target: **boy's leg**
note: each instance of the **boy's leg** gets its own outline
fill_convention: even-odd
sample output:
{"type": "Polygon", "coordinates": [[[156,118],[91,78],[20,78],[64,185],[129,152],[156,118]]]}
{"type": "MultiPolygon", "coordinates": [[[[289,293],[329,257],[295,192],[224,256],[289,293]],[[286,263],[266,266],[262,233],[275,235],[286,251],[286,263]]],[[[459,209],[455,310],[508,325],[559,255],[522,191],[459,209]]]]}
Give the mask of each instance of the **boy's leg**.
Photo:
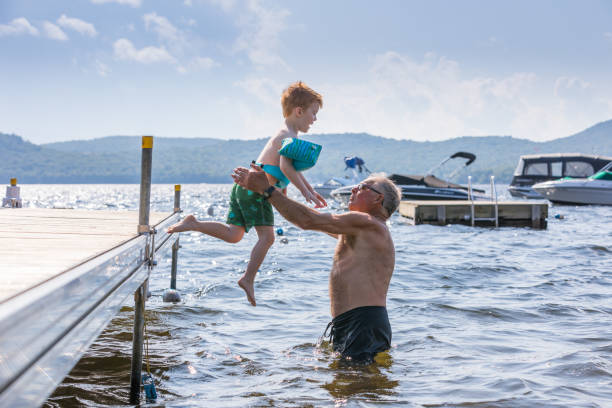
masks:
{"type": "Polygon", "coordinates": [[[230,243],[237,243],[242,239],[246,229],[242,226],[228,224],[224,224],[219,222],[199,221],[192,215],[188,215],[180,222],[169,227],[167,230],[170,233],[188,231],[197,231],[223,240],[230,243]]]}
{"type": "Polygon", "coordinates": [[[274,226],[254,226],[255,229],[258,235],[258,240],[251,252],[250,259],[245,272],[238,282],[239,286],[244,290],[250,303],[256,307],[256,303],[254,293],[254,278],[266,255],[270,247],[274,242],[274,226]]]}

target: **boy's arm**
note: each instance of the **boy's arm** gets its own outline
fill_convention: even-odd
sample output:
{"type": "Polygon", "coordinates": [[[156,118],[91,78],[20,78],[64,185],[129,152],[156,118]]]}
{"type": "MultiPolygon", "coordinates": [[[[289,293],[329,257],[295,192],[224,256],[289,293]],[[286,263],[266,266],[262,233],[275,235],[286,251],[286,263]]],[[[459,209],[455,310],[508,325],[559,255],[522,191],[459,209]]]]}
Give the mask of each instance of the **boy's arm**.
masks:
{"type": "Polygon", "coordinates": [[[327,204],[321,196],[313,190],[311,186],[299,172],[295,170],[292,160],[284,156],[280,156],[280,168],[283,173],[298,189],[308,203],[314,203],[316,208],[320,208],[326,206],[327,204]]]}
{"type": "Polygon", "coordinates": [[[314,194],[316,192],[308,182],[302,172],[297,172],[298,177],[300,177],[302,181],[305,186],[310,192],[314,194]]]}
{"type": "Polygon", "coordinates": [[[308,182],[303,174],[304,173],[298,172],[298,174],[302,179],[302,180],[305,185],[309,190],[318,200],[324,204],[324,206],[327,206],[327,203],[323,196],[322,196],[317,192],[314,189],[308,182]]]}
{"type": "Polygon", "coordinates": [[[309,185],[305,185],[302,178],[300,177],[300,173],[296,171],[293,165],[292,160],[286,157],[281,155],[280,158],[280,168],[282,172],[298,189],[302,194],[302,195],[306,196],[306,192],[311,190],[308,189],[309,185]]]}

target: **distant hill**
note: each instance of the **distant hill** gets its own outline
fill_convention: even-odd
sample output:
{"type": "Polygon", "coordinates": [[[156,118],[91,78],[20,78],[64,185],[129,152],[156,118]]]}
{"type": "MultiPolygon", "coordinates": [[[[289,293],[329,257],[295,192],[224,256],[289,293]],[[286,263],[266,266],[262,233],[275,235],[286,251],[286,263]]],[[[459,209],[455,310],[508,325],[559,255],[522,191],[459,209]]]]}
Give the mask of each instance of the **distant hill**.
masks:
{"type": "MultiPolygon", "coordinates": [[[[598,124],[574,135],[545,142],[537,142],[505,136],[470,137],[466,136],[438,142],[420,142],[390,139],[361,133],[306,135],[306,139],[322,144],[323,148],[318,164],[306,173],[311,182],[322,181],[331,176],[342,174],[344,169],[343,157],[353,155],[362,157],[371,171],[383,171],[389,173],[423,174],[456,151],[467,151],[475,154],[478,159],[467,169],[476,183],[487,182],[490,175],[495,175],[499,182],[509,182],[519,157],[525,154],[572,152],[612,155],[612,119],[598,124]]],[[[91,140],[62,142],[36,145],[24,140],[19,136],[0,133],[0,178],[0,182],[17,176],[20,183],[139,183],[141,136],[110,136],[91,140]]],[[[156,137],[154,141],[153,170],[153,183],[222,183],[231,182],[229,175],[236,165],[246,165],[256,158],[268,139],[246,140],[224,140],[208,138],[184,138],[156,137]]],[[[461,164],[448,162],[436,175],[443,178],[461,164]]],[[[465,184],[467,172],[461,172],[454,180],[465,184]]]]}

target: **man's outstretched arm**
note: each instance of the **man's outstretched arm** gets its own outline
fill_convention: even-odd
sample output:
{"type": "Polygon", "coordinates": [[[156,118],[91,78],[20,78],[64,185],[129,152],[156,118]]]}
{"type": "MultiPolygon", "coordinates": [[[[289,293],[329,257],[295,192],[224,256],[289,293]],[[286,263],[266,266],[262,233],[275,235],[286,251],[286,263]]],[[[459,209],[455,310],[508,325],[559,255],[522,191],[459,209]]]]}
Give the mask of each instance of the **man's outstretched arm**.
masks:
{"type": "MultiPolygon", "coordinates": [[[[378,223],[374,222],[370,215],[359,213],[348,213],[340,215],[321,213],[297,202],[285,196],[275,189],[271,189],[271,194],[268,199],[271,204],[278,210],[280,214],[290,222],[303,229],[316,230],[334,235],[339,234],[355,234],[366,228],[376,227],[378,223]]],[[[255,165],[251,165],[252,171],[241,167],[234,169],[232,177],[236,183],[249,190],[263,194],[270,186],[263,170],[255,165]]]]}

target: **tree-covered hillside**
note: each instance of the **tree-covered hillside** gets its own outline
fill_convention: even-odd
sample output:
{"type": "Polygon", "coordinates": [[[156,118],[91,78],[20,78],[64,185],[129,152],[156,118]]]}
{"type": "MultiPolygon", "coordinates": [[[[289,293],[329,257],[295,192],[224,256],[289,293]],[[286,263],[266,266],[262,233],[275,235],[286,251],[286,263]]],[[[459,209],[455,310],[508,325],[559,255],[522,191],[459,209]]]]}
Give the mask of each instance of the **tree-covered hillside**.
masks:
{"type": "MultiPolygon", "coordinates": [[[[477,155],[476,161],[452,181],[465,183],[467,174],[471,174],[476,182],[486,182],[491,174],[500,182],[509,182],[520,156],[526,154],[574,152],[612,156],[612,120],[601,123],[574,135],[541,143],[504,136],[471,137],[466,136],[438,142],[420,142],[390,139],[360,133],[305,135],[306,139],[322,144],[323,148],[318,164],[305,174],[311,182],[322,181],[329,177],[342,174],[344,169],[343,156],[358,155],[364,159],[368,168],[375,172],[423,174],[455,152],[463,150],[477,155]]],[[[0,133],[0,174],[8,183],[9,177],[17,177],[21,183],[139,183],[141,136],[112,136],[89,140],[34,145],[18,136],[0,133]]],[[[153,183],[220,183],[231,182],[230,174],[232,169],[239,165],[247,166],[259,153],[267,139],[249,140],[223,140],[207,138],[190,139],[184,138],[156,137],[154,141],[153,170],[153,183]]],[[[443,178],[463,163],[450,162],[434,174],[443,178]]]]}

